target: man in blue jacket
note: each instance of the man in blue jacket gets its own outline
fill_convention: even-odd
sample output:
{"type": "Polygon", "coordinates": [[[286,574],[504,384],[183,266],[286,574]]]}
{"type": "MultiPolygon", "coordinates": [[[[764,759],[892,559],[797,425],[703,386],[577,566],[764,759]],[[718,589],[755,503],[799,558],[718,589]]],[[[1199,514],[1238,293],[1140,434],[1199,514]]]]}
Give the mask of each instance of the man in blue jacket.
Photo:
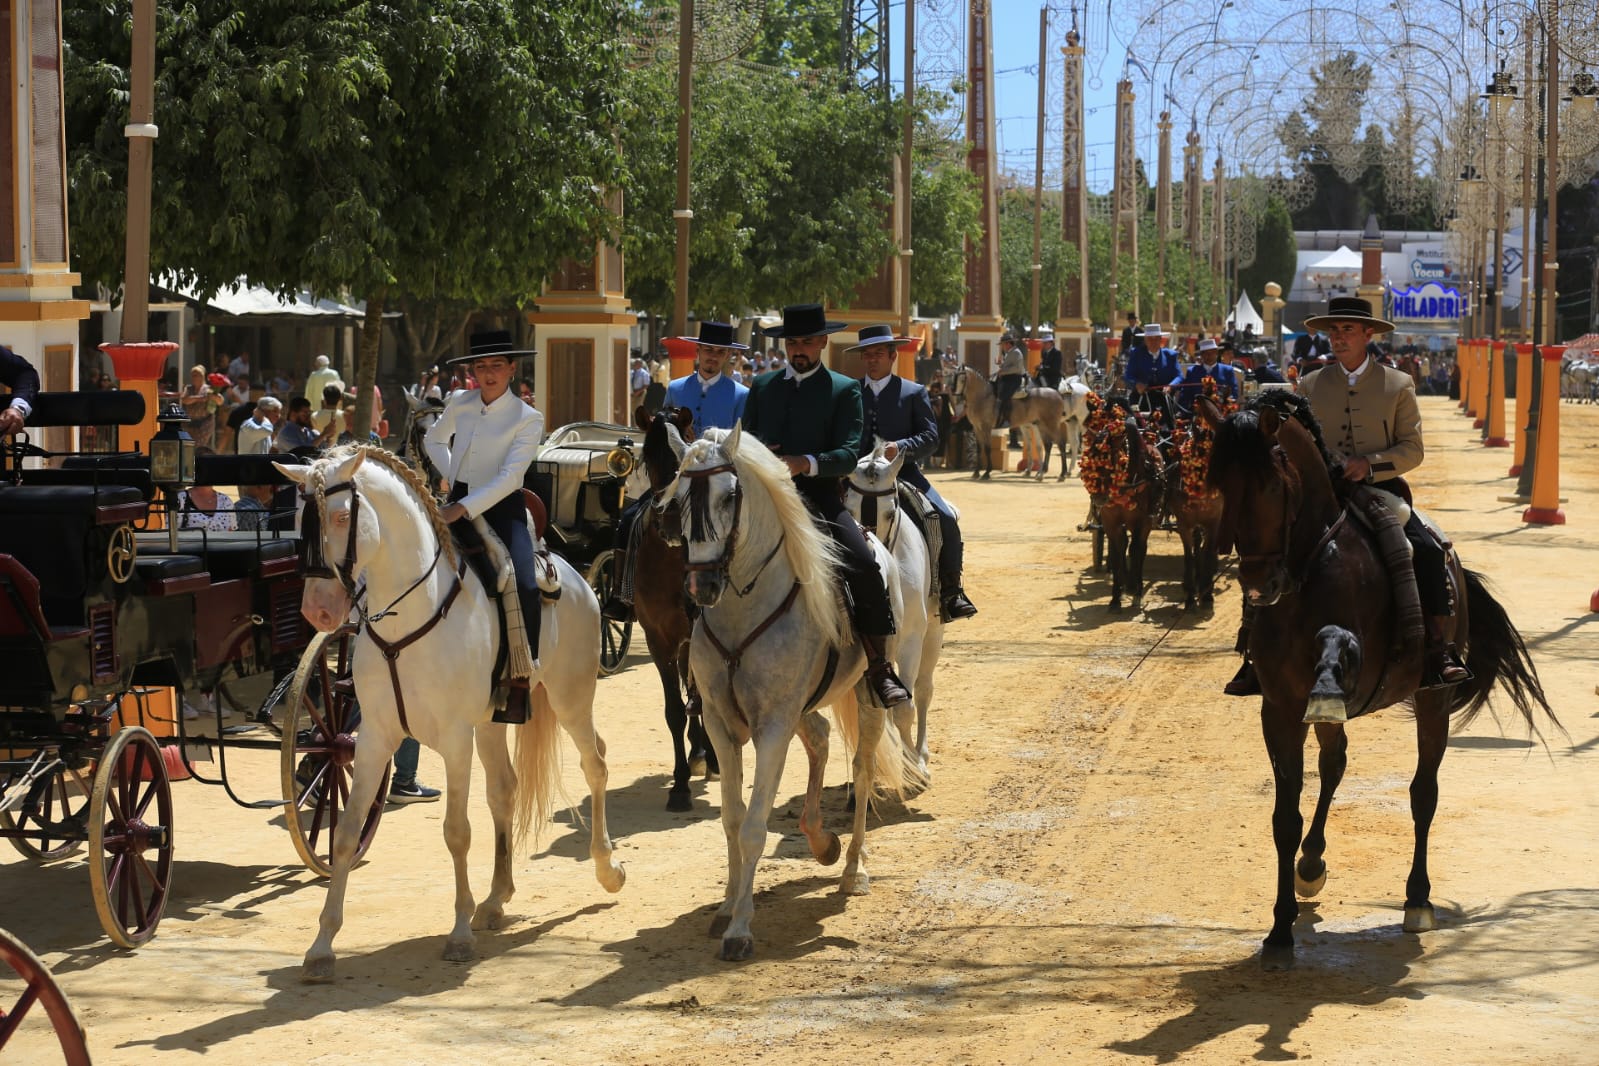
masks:
{"type": "Polygon", "coordinates": [[[1236,370],[1233,366],[1218,362],[1219,347],[1215,340],[1207,338],[1198,343],[1198,360],[1177,382],[1177,404],[1184,417],[1193,417],[1193,404],[1203,393],[1203,384],[1206,379],[1212,379],[1216,381],[1221,396],[1236,402],[1240,399],[1240,386],[1236,370]]]}
{"type": "MultiPolygon", "coordinates": [[[[692,436],[696,437],[710,428],[731,429],[742,417],[749,389],[721,373],[729,353],[748,351],[748,346],[736,341],[734,328],[728,323],[704,321],[697,338],[678,338],[696,341],[696,372],[671,381],[667,387],[666,406],[684,408],[693,413],[692,436]]],[[[616,567],[611,595],[602,606],[602,614],[607,619],[621,623],[632,619],[637,541],[641,528],[637,519],[652,497],[647,493],[630,502],[619,516],[615,543],[621,547],[614,558],[616,567]]]]}
{"type": "Polygon", "coordinates": [[[15,354],[10,348],[0,345],[0,384],[4,384],[10,391],[9,401],[4,409],[0,411],[0,437],[10,436],[21,430],[32,409],[32,404],[40,388],[40,380],[37,372],[27,360],[15,354]]]}
{"type": "Polygon", "coordinates": [[[877,437],[886,441],[885,458],[904,457],[898,477],[921,491],[937,509],[942,536],[938,567],[941,595],[941,612],[945,622],[971,617],[978,611],[962,590],[963,544],[954,507],[945,502],[920,469],[917,461],[935,453],[940,443],[937,424],[926,388],[892,373],[899,346],[907,338],[896,338],[888,325],[871,325],[859,331],[859,343],[848,351],[860,351],[866,376],[861,380],[864,429],[856,456],[871,454],[877,437]]]}

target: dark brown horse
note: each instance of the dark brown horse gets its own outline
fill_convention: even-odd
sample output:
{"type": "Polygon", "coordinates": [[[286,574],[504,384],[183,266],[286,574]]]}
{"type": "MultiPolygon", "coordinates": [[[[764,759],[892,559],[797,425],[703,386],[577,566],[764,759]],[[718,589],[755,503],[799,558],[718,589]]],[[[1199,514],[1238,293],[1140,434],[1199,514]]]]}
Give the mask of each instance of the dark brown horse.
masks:
{"type": "MultiPolygon", "coordinates": [[[[676,812],[694,809],[688,782],[695,772],[717,773],[716,757],[698,714],[689,715],[684,696],[688,683],[687,654],[693,626],[683,593],[685,549],[671,546],[661,535],[659,514],[654,507],[646,507],[637,519],[642,525],[635,568],[635,613],[661,681],[665,702],[665,717],[674,752],[673,780],[666,809],[676,812]]],[[[686,436],[692,423],[692,411],[667,406],[650,415],[641,407],[635,413],[636,424],[645,431],[642,452],[652,491],[658,494],[678,474],[679,460],[669,441],[669,433],[686,436]]]]}
{"type": "Polygon", "coordinates": [[[1304,400],[1286,393],[1224,418],[1212,403],[1200,401],[1201,412],[1217,431],[1207,479],[1225,498],[1220,541],[1223,550],[1239,549],[1239,584],[1258,612],[1248,646],[1263,692],[1261,721],[1276,784],[1272,826],[1278,862],[1274,924],[1264,943],[1263,961],[1270,970],[1292,966],[1298,894],[1312,898],[1326,882],[1326,821],[1333,796],[1346,767],[1347,739],[1343,721],[1402,701],[1414,707],[1418,748],[1417,768],[1409,789],[1416,842],[1405,894],[1403,929],[1414,933],[1435,928],[1427,865],[1428,834],[1438,799],[1437,772],[1446,748],[1452,713],[1463,726],[1483,708],[1495,686],[1503,689],[1534,733],[1540,711],[1558,728],[1522,639],[1476,573],[1464,570],[1451,552],[1449,564],[1457,606],[1452,637],[1462,649],[1473,678],[1451,689],[1418,689],[1422,671],[1422,642],[1399,633],[1391,597],[1371,594],[1392,584],[1373,541],[1347,508],[1328,471],[1332,463],[1304,400]],[[1300,812],[1307,708],[1316,725],[1321,789],[1308,834],[1300,812]]]}
{"type": "Polygon", "coordinates": [[[1144,444],[1140,423],[1120,396],[1106,400],[1110,421],[1106,432],[1089,447],[1099,449],[1103,492],[1095,492],[1098,520],[1105,534],[1112,577],[1111,611],[1120,611],[1125,586],[1135,609],[1141,604],[1143,589],[1143,567],[1152,525],[1159,513],[1164,495],[1162,463],[1144,444]]]}
{"type": "Polygon", "coordinates": [[[1191,610],[1198,606],[1209,608],[1213,605],[1215,574],[1218,562],[1217,538],[1223,511],[1222,495],[1207,484],[1205,472],[1213,437],[1211,429],[1196,419],[1176,446],[1178,460],[1167,469],[1169,510],[1183,546],[1184,560],[1184,609],[1191,610]]]}

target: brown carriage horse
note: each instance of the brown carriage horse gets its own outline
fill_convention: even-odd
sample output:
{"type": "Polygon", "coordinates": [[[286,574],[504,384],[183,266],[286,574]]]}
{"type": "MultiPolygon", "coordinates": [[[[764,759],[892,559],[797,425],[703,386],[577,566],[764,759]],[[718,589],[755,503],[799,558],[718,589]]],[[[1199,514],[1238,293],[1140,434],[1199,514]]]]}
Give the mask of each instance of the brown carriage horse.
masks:
{"type": "Polygon", "coordinates": [[[1135,610],[1141,604],[1143,589],[1143,569],[1150,533],[1164,498],[1164,471],[1158,455],[1145,447],[1139,422],[1124,397],[1114,396],[1105,401],[1106,409],[1099,417],[1104,428],[1087,447],[1094,459],[1085,454],[1084,483],[1095,482],[1094,495],[1097,519],[1103,531],[1112,578],[1110,611],[1121,611],[1124,588],[1128,592],[1135,610]],[[1090,469],[1100,471],[1097,477],[1089,474],[1090,469]]]}
{"type": "Polygon", "coordinates": [[[1303,779],[1306,706],[1317,706],[1318,718],[1351,718],[1404,701],[1414,707],[1419,758],[1410,789],[1415,845],[1405,893],[1403,929],[1412,932],[1431,930],[1435,923],[1427,865],[1428,836],[1438,799],[1437,773],[1446,747],[1452,713],[1463,726],[1484,707],[1494,687],[1504,690],[1532,731],[1538,732],[1539,712],[1558,728],[1522,639],[1478,575],[1464,569],[1451,551],[1448,563],[1457,605],[1453,638],[1463,650],[1473,678],[1453,688],[1418,689],[1422,671],[1421,640],[1403,640],[1390,599],[1370,593],[1392,583],[1371,536],[1349,514],[1329,472],[1331,462],[1304,400],[1285,393],[1225,417],[1206,399],[1199,408],[1217,431],[1207,480],[1224,495],[1221,550],[1237,544],[1240,587],[1258,610],[1248,649],[1262,687],[1262,727],[1276,782],[1272,827],[1278,863],[1274,923],[1264,943],[1262,962],[1271,970],[1292,966],[1298,895],[1313,897],[1327,876],[1325,827],[1331,802],[1346,766],[1347,736],[1342,721],[1316,721],[1321,787],[1309,832],[1304,834],[1299,802],[1303,779]]]}
{"type": "MultiPolygon", "coordinates": [[[[689,779],[696,773],[717,774],[716,758],[697,710],[691,714],[684,700],[685,689],[689,688],[687,653],[693,626],[683,593],[685,550],[680,546],[674,547],[663,538],[660,525],[662,518],[654,507],[646,507],[636,520],[642,523],[635,569],[635,613],[661,681],[665,704],[665,717],[674,752],[673,780],[666,809],[673,811],[693,810],[689,779]]],[[[677,475],[680,463],[668,440],[671,431],[686,440],[691,431],[692,412],[682,408],[664,407],[650,415],[642,405],[635,413],[636,424],[646,432],[641,453],[653,493],[660,493],[677,475]]]]}

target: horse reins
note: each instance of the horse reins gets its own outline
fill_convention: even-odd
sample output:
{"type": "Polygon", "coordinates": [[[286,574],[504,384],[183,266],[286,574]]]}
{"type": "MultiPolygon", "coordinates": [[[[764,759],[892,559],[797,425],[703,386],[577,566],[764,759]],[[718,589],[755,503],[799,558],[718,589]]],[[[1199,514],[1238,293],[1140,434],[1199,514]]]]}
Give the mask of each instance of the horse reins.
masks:
{"type": "MultiPolygon", "coordinates": [[[[863,497],[861,524],[866,528],[875,532],[878,520],[876,500],[881,498],[896,495],[898,491],[897,481],[885,489],[876,490],[862,488],[851,478],[846,478],[847,489],[863,497]],[[868,512],[868,502],[871,508],[868,512]]],[[[898,529],[897,520],[891,534],[880,537],[889,551],[893,552],[894,534],[898,529]]],[[[899,512],[896,508],[894,519],[898,518],[899,512]]]]}
{"type": "MultiPolygon", "coordinates": [[[[1348,513],[1348,507],[1341,507],[1336,518],[1321,535],[1316,544],[1297,566],[1289,566],[1287,557],[1292,547],[1295,520],[1288,490],[1288,479],[1285,472],[1282,478],[1284,484],[1283,501],[1283,536],[1281,549],[1273,552],[1257,553],[1237,553],[1240,563],[1274,565],[1285,574],[1285,593],[1296,591],[1303,583],[1308,569],[1332,541],[1341,529],[1348,513]]],[[[1280,448],[1274,448],[1274,456],[1280,467],[1286,466],[1286,460],[1280,448]]]]}
{"type": "Polygon", "coordinates": [[[350,597],[361,623],[360,628],[384,656],[387,662],[400,725],[406,736],[410,736],[403,691],[399,683],[397,661],[402,650],[426,635],[445,618],[463,588],[467,562],[464,556],[460,559],[449,590],[432,615],[421,626],[395,641],[384,640],[372,627],[372,623],[393,615],[397,606],[427,580],[437,568],[444,549],[443,540],[435,535],[436,547],[432,562],[412,584],[380,611],[368,613],[356,588],[354,576],[358,555],[358,521],[362,497],[353,478],[330,486],[318,485],[312,492],[301,491],[300,497],[308,506],[303,510],[302,539],[306,546],[305,576],[336,580],[350,597]],[[344,557],[335,569],[328,566],[322,553],[321,520],[328,496],[348,491],[351,496],[349,531],[344,557]]]}

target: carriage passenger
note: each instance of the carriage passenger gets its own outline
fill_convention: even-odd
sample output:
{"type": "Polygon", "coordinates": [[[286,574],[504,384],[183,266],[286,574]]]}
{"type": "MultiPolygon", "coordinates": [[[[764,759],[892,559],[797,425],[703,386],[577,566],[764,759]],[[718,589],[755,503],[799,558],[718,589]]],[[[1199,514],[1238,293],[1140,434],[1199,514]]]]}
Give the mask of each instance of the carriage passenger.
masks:
{"type": "Polygon", "coordinates": [[[32,409],[32,404],[39,390],[40,384],[38,373],[26,359],[17,355],[8,347],[0,344],[0,384],[4,384],[10,391],[8,403],[0,413],[0,437],[10,436],[21,430],[32,409]]]}
{"type": "MultiPolygon", "coordinates": [[[[535,353],[514,350],[508,330],[472,333],[468,354],[448,361],[469,364],[479,387],[455,394],[424,438],[428,456],[449,484],[449,503],[441,514],[459,540],[471,547],[479,538],[470,520],[481,515],[507,548],[513,562],[522,615],[535,670],[539,667],[540,595],[536,580],[532,538],[520,490],[543,435],[543,415],[520,400],[510,387],[515,368],[512,357],[535,353]]],[[[527,678],[511,679],[508,703],[493,719],[513,724],[525,723],[528,712],[527,678]]],[[[492,596],[497,586],[486,579],[486,588],[492,596]]]]}
{"type": "MultiPolygon", "coordinates": [[[[694,373],[671,381],[666,391],[666,405],[687,410],[692,414],[692,436],[697,436],[709,428],[730,429],[742,418],[749,388],[723,373],[727,360],[749,350],[748,346],[737,342],[733,326],[727,323],[702,321],[698,338],[676,338],[696,342],[696,369],[694,373]]],[[[646,492],[627,506],[619,517],[616,542],[621,548],[614,557],[616,568],[611,595],[602,607],[602,614],[609,620],[623,623],[631,619],[634,587],[634,565],[641,527],[637,519],[653,496],[646,492]]]]}
{"type": "Polygon", "coordinates": [[[1206,338],[1198,343],[1198,361],[1172,383],[1176,386],[1176,402],[1179,410],[1184,417],[1193,418],[1193,404],[1202,393],[1204,382],[1208,379],[1216,381],[1220,394],[1236,403],[1240,397],[1239,379],[1233,366],[1218,361],[1221,348],[1214,339],[1206,338]]]}
{"type": "Polygon", "coordinates": [[[1158,409],[1158,398],[1150,393],[1162,389],[1183,373],[1176,350],[1163,346],[1163,335],[1160,323],[1150,322],[1143,327],[1142,343],[1136,343],[1127,356],[1123,379],[1129,390],[1135,393],[1137,398],[1136,406],[1144,410],[1158,409]]]}
{"type": "Polygon", "coordinates": [[[828,336],[847,327],[842,323],[827,321],[821,304],[786,305],[781,325],[764,330],[766,336],[786,340],[789,368],[759,376],[752,385],[743,416],[743,428],[767,445],[790,470],[798,493],[825,523],[825,531],[842,550],[842,576],[852,602],[855,629],[868,662],[867,679],[882,706],[891,707],[910,700],[910,694],[885,656],[886,639],[896,631],[887,589],[872,548],[845,506],[840,481],[853,471],[860,445],[863,419],[860,382],[824,368],[819,361],[828,336]]]}
{"type": "Polygon", "coordinates": [[[942,614],[945,622],[971,617],[978,611],[962,590],[963,544],[955,511],[932,486],[917,464],[936,452],[941,441],[927,389],[892,372],[899,345],[914,338],[896,338],[888,325],[873,325],[860,330],[859,343],[847,351],[860,351],[866,376],[861,379],[864,428],[856,458],[871,454],[876,437],[886,441],[884,457],[890,460],[903,453],[904,458],[897,477],[922,492],[937,511],[942,538],[938,562],[942,614]]]}

